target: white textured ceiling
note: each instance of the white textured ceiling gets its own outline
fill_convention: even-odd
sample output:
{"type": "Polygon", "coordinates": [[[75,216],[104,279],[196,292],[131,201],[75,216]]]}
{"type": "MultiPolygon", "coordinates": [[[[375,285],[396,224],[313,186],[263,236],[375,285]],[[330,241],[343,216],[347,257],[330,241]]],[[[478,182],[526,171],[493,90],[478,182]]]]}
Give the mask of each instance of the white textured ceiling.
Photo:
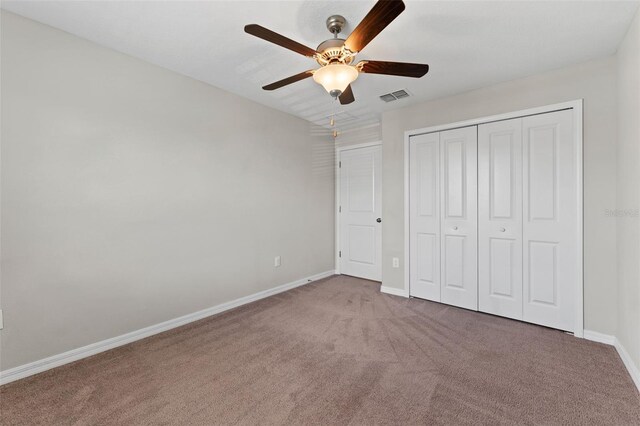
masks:
{"type": "MultiPolygon", "coordinates": [[[[244,33],[244,24],[257,23],[313,48],[332,35],[326,30],[325,19],[332,14],[342,14],[347,20],[346,36],[374,5],[374,0],[364,1],[69,1],[2,1],[2,8],[202,81],[266,105],[323,125],[335,104],[321,86],[308,79],[272,92],[263,91],[260,86],[317,66],[314,61],[244,33]]],[[[365,48],[358,58],[429,63],[431,71],[421,79],[362,74],[353,85],[356,103],[340,107],[343,129],[377,122],[382,111],[449,95],[613,54],[623,37],[639,2],[585,1],[486,2],[482,1],[408,1],[405,11],[365,48]],[[400,89],[406,89],[412,97],[385,104],[377,96],[400,89]]]]}

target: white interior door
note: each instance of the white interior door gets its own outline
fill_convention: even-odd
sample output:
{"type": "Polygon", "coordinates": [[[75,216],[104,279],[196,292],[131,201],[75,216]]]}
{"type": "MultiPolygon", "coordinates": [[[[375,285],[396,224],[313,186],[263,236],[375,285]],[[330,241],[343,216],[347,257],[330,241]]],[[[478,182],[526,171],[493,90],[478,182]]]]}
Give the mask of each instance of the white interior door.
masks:
{"type": "Polygon", "coordinates": [[[576,285],[580,285],[578,272],[579,258],[577,215],[578,215],[577,144],[573,134],[573,114],[571,109],[523,118],[523,209],[524,213],[523,238],[523,275],[524,293],[523,320],[563,330],[574,331],[574,305],[576,285]]]}
{"type": "Polygon", "coordinates": [[[463,128],[440,132],[440,164],[441,186],[441,301],[448,304],[474,310],[478,309],[477,264],[477,126],[463,128]]]}
{"type": "Polygon", "coordinates": [[[410,295],[416,297],[439,302],[441,290],[440,277],[440,142],[440,133],[431,133],[411,137],[409,146],[410,200],[410,295]]]}
{"type": "Polygon", "coordinates": [[[339,208],[340,220],[340,273],[377,281],[381,281],[381,169],[381,146],[370,147],[340,151],[340,204],[339,208]]]}
{"type": "Polygon", "coordinates": [[[478,284],[479,310],[497,315],[518,319],[522,319],[523,311],[522,288],[522,124],[522,118],[483,124],[478,127],[478,284]]]}

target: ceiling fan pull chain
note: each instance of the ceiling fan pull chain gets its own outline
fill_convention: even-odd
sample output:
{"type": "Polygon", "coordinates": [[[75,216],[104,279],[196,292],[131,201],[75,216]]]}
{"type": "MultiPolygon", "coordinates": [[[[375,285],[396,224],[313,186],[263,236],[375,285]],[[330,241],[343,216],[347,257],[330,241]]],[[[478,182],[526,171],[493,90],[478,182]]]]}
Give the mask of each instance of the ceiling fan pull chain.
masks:
{"type": "Polygon", "coordinates": [[[339,134],[336,124],[335,118],[336,114],[336,110],[338,107],[339,103],[339,99],[336,97],[333,101],[333,107],[332,116],[330,122],[331,127],[333,128],[332,133],[334,144],[339,134]]]}
{"type": "Polygon", "coordinates": [[[332,111],[330,121],[330,125],[331,127],[335,127],[335,120],[336,110],[336,106],[335,99],[332,106],[332,111]]]}

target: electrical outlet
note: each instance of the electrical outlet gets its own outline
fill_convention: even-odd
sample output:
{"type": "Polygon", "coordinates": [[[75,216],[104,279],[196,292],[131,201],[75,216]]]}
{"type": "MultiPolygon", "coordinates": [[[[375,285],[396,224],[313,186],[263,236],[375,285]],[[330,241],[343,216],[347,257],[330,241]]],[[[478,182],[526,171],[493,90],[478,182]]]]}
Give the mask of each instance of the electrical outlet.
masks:
{"type": "Polygon", "coordinates": [[[281,265],[281,258],[280,256],[276,256],[274,259],[274,267],[280,267],[281,265]]]}
{"type": "Polygon", "coordinates": [[[399,258],[395,257],[392,260],[392,267],[395,268],[399,268],[399,258]]]}

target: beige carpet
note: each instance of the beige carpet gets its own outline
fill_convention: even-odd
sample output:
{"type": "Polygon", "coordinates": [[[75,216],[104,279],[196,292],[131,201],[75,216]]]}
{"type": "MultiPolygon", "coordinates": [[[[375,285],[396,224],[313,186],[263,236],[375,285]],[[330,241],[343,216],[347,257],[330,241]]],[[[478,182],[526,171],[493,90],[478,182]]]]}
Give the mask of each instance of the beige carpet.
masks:
{"type": "Polygon", "coordinates": [[[178,424],[511,424],[597,424],[620,425],[640,424],[640,397],[613,347],[577,339],[562,332],[424,301],[379,294],[379,284],[348,277],[333,277],[239,308],[235,310],[95,356],[0,388],[1,424],[178,424]]]}

